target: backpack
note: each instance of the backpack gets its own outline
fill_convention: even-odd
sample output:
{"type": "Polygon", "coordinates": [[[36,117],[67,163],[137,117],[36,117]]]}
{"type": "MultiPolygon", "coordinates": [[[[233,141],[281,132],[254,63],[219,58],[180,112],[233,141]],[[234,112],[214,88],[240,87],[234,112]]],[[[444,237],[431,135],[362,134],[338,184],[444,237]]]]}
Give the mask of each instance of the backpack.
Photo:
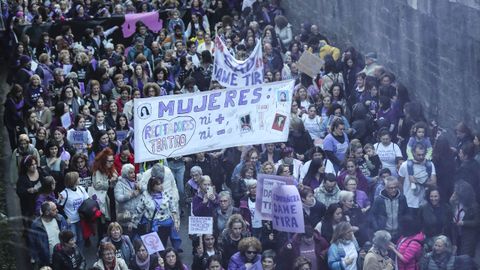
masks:
{"type": "MultiPolygon", "coordinates": [[[[428,178],[430,178],[432,173],[433,168],[432,162],[430,160],[426,160],[425,165],[428,176],[428,178]]],[[[407,160],[407,171],[409,176],[412,176],[414,172],[413,169],[414,164],[413,160],[407,160]]]]}

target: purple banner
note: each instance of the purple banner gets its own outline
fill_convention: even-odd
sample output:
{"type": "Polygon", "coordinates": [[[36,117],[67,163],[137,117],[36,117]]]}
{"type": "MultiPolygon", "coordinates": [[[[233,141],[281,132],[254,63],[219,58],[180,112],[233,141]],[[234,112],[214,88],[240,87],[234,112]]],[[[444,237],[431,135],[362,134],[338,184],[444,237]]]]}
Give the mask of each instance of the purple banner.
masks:
{"type": "Polygon", "coordinates": [[[273,175],[259,174],[257,178],[256,207],[256,213],[260,216],[262,220],[272,220],[272,199],[273,191],[275,187],[287,184],[292,185],[295,183],[291,177],[286,177],[273,175]]]}
{"type": "Polygon", "coordinates": [[[305,233],[304,219],[301,199],[298,190],[295,186],[291,185],[281,185],[276,187],[273,191],[272,202],[272,213],[273,217],[272,221],[273,225],[273,229],[284,232],[301,233],[305,233]]]}

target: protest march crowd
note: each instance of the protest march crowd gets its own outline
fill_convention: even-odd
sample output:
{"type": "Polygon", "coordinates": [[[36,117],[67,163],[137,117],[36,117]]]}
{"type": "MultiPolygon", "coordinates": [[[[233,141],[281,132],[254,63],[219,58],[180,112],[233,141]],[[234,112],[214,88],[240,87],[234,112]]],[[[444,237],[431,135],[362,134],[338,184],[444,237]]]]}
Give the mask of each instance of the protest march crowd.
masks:
{"type": "MultiPolygon", "coordinates": [[[[476,269],[474,259],[480,227],[479,189],[480,173],[480,136],[461,121],[455,128],[456,141],[452,143],[436,122],[426,119],[421,103],[410,99],[409,94],[420,89],[406,89],[373,52],[363,55],[352,47],[339,49],[319,32],[319,27],[305,20],[299,33],[294,33],[279,0],[191,0],[136,1],[46,0],[16,0],[2,3],[2,19],[8,27],[82,21],[155,11],[168,12],[160,31],[154,32],[148,22],[136,21],[133,36],[121,42],[109,38],[120,26],[105,29],[99,24],[75,34],[66,23],[58,35],[45,32],[34,37],[26,34],[11,39],[8,81],[11,87],[5,103],[5,122],[12,149],[11,167],[15,177],[8,179],[15,186],[24,219],[24,234],[33,267],[44,269],[175,269],[180,270],[249,269],[306,270],[333,269],[398,270],[476,269]],[[288,139],[283,142],[241,146],[135,164],[133,99],[201,92],[224,87],[213,79],[214,36],[222,38],[228,51],[239,60],[245,60],[260,41],[263,51],[263,83],[294,79],[293,97],[281,97],[291,101],[288,139]],[[290,179],[301,201],[302,222],[288,217],[282,220],[284,227],[302,226],[299,233],[275,229],[272,220],[261,219],[257,208],[257,182],[270,176],[290,179]],[[183,235],[179,234],[183,216],[212,217],[212,233],[183,235]],[[307,52],[323,61],[323,66],[313,78],[301,71],[300,57],[307,52]],[[97,262],[87,266],[83,251],[88,247],[98,247],[97,262]],[[186,245],[192,245],[193,264],[183,264],[181,254],[186,245]],[[156,238],[165,250],[151,253],[156,238]],[[153,231],[158,237],[142,238],[153,231]]],[[[282,214],[296,214],[289,205],[296,196],[276,196],[287,206],[272,209],[282,214]]],[[[279,117],[277,127],[286,120],[279,117]]]]}

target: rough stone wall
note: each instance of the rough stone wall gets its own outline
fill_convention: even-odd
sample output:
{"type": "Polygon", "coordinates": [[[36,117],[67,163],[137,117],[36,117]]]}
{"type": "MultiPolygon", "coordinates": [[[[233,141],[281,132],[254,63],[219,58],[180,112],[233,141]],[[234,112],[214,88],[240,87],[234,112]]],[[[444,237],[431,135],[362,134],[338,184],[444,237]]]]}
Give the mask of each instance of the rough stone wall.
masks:
{"type": "Polygon", "coordinates": [[[379,63],[393,71],[401,82],[408,88],[411,97],[421,101],[429,118],[438,120],[441,126],[447,127],[451,130],[459,121],[465,121],[473,128],[480,129],[480,0],[283,0],[282,4],[294,27],[298,30],[301,23],[307,22],[318,24],[320,29],[330,40],[335,45],[343,49],[348,45],[352,45],[363,53],[372,51],[377,52],[379,63]]]}

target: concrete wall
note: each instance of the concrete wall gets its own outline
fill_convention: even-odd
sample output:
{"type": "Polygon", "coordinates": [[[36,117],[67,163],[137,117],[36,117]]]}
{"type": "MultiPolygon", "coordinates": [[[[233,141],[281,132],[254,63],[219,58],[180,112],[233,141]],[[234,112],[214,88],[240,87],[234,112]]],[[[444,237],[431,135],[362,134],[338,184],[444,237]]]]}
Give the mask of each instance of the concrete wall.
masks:
{"type": "Polygon", "coordinates": [[[379,62],[394,72],[402,83],[406,85],[411,96],[424,104],[427,115],[438,120],[441,126],[451,129],[461,120],[467,121],[470,126],[480,131],[480,0],[284,0],[282,3],[292,24],[298,31],[300,23],[307,22],[318,24],[321,31],[337,46],[343,49],[348,45],[352,45],[363,53],[373,51],[377,52],[379,62]]]}

